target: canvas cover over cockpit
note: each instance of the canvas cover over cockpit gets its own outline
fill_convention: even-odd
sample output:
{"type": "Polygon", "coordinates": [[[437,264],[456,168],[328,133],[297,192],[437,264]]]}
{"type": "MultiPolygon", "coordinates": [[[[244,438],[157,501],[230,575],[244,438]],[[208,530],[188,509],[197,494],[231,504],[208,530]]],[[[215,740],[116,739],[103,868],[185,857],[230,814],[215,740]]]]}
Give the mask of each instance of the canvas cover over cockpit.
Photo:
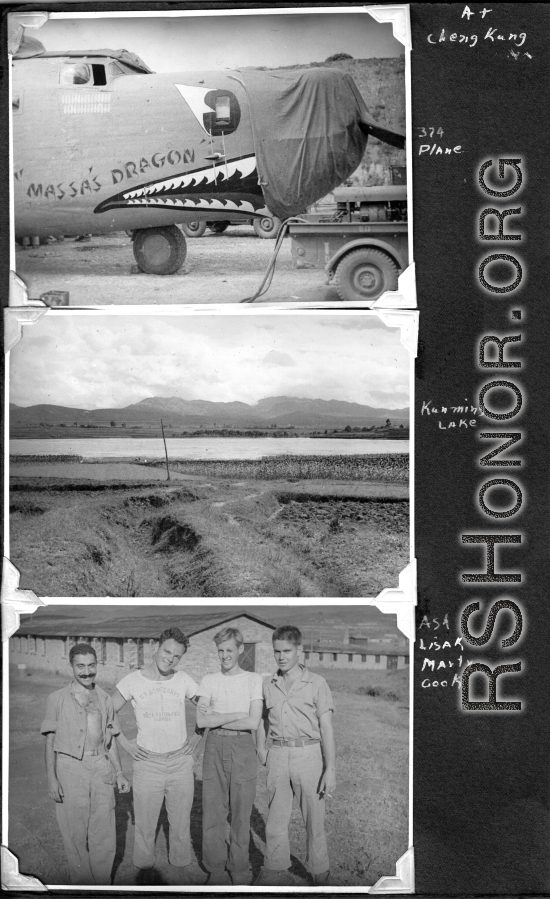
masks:
{"type": "Polygon", "coordinates": [[[89,51],[47,51],[42,43],[38,40],[25,34],[22,38],[17,49],[14,53],[14,60],[26,59],[39,57],[43,58],[66,57],[78,59],[87,58],[108,58],[122,62],[137,73],[148,74],[154,74],[152,70],[135,54],[123,49],[114,50],[105,48],[89,51]]]}
{"type": "Polygon", "coordinates": [[[233,74],[243,84],[248,98],[258,172],[267,207],[281,219],[304,212],[309,205],[328,192],[337,184],[342,184],[361,163],[369,134],[389,144],[403,148],[406,136],[377,123],[369,111],[351,76],[335,69],[314,68],[310,69],[268,71],[242,70],[233,74]]]}

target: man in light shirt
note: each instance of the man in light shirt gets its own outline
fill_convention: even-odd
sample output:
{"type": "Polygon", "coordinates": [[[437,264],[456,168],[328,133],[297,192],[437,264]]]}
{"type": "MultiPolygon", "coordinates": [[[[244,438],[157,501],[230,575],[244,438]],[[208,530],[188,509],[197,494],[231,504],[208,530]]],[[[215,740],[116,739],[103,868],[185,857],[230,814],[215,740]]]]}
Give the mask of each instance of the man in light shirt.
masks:
{"type": "Polygon", "coordinates": [[[250,819],[256,791],[257,759],[254,733],[260,724],[263,708],[261,675],[243,670],[238,663],[244,650],[243,634],[237,628],[226,628],[214,636],[221,668],[220,672],[205,675],[198,689],[197,726],[210,728],[206,741],[203,764],[203,865],[210,873],[207,885],[222,885],[230,882],[234,885],[250,884],[249,859],[250,819]],[[231,811],[229,852],[226,841],[227,816],[231,811]]]}
{"type": "Polygon", "coordinates": [[[190,817],[194,791],[193,766],[193,752],[201,737],[197,733],[188,740],[186,725],[185,700],[197,697],[197,686],[194,680],[182,670],[174,670],[187,649],[189,639],[177,628],[169,628],[160,635],[157,649],[149,666],[126,675],[119,683],[112,697],[114,709],[118,712],[129,699],[135,712],[137,727],[137,741],[129,741],[121,732],[118,737],[120,743],[134,758],[133,781],[135,824],[134,865],[140,870],[136,880],[140,884],[154,882],[155,838],[159,815],[165,799],[169,825],[169,861],[171,865],[189,870],[180,874],[181,883],[197,882],[201,875],[192,866],[194,862],[190,838],[190,817]]]}
{"type": "Polygon", "coordinates": [[[325,829],[325,797],[330,798],[335,787],[336,751],[332,720],[334,706],[330,690],[324,678],[309,671],[300,661],[302,650],[302,637],[299,629],[291,625],[282,625],[272,633],[274,655],[279,671],[264,680],[265,726],[258,727],[257,736],[258,755],[261,763],[267,766],[268,817],[266,824],[266,855],[264,867],[255,885],[290,886],[295,883],[289,869],[291,865],[289,835],[293,796],[297,798],[306,829],[306,853],[305,866],[311,876],[314,886],[329,886],[329,861],[325,829]],[[266,752],[266,736],[272,744],[266,752]]]}

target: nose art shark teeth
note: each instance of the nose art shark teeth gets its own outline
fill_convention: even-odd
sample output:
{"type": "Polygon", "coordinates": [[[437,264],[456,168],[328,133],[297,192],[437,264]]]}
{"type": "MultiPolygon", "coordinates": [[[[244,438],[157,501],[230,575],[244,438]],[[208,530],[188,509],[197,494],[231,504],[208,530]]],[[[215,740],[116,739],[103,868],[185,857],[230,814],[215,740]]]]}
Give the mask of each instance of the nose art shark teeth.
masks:
{"type": "Polygon", "coordinates": [[[255,213],[260,206],[263,208],[263,196],[258,180],[257,164],[255,154],[226,161],[139,186],[123,191],[99,204],[95,211],[102,212],[108,209],[139,206],[223,210],[255,213]],[[239,199],[239,194],[243,195],[243,199],[239,199]]]}
{"type": "Polygon", "coordinates": [[[244,180],[256,170],[256,157],[252,156],[244,159],[211,166],[180,176],[170,178],[133,190],[122,192],[122,197],[128,199],[143,196],[151,196],[170,191],[185,191],[191,188],[195,189],[213,184],[222,184],[237,174],[240,180],[244,180]]]}

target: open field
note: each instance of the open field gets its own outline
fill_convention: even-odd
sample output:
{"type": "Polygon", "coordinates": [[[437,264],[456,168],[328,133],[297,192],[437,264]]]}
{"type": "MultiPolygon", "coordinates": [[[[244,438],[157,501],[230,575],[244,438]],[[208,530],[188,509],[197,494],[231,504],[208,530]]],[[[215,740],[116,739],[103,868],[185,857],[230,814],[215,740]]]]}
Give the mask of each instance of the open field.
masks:
{"type": "MultiPolygon", "coordinates": [[[[60,462],[51,457],[51,461],[41,462],[36,458],[28,462],[18,462],[10,465],[10,474],[20,488],[25,480],[51,478],[66,483],[83,482],[118,483],[124,486],[129,482],[140,482],[144,484],[166,481],[166,470],[161,468],[146,468],[142,465],[130,461],[104,462],[81,462],[76,461],[60,462]]],[[[190,480],[189,476],[181,472],[173,471],[170,479],[177,480],[190,480]]]]}
{"type": "MultiPolygon", "coordinates": [[[[332,880],[335,886],[371,885],[381,876],[395,874],[395,862],[407,850],[408,806],[408,670],[397,672],[354,672],[318,669],[332,688],[335,702],[335,730],[338,744],[337,789],[327,809],[327,828],[332,880]],[[370,689],[380,693],[376,697],[356,691],[370,689]],[[389,693],[398,699],[381,698],[389,693]]],[[[39,732],[47,695],[67,683],[68,677],[35,674],[24,679],[10,678],[10,707],[9,848],[19,859],[21,872],[34,875],[47,884],[68,884],[67,873],[52,801],[48,798],[43,757],[45,743],[39,732]]],[[[134,835],[132,793],[125,796],[117,793],[117,853],[114,869],[114,885],[134,884],[132,857],[134,835]]],[[[254,877],[263,862],[266,814],[265,769],[260,769],[256,801],[251,820],[250,856],[254,877]]],[[[299,810],[294,807],[291,822],[292,871],[299,887],[309,883],[302,863],[305,855],[304,833],[299,810]]],[[[201,860],[201,801],[203,740],[195,756],[195,797],[191,819],[192,844],[199,864],[201,860]]],[[[157,838],[157,858],[158,884],[174,883],[174,871],[166,861],[166,819],[163,811],[157,838]]],[[[121,725],[129,737],[136,735],[133,714],[128,703],[120,714],[121,725]]],[[[124,752],[120,752],[124,771],[131,778],[131,758],[124,752]]],[[[194,708],[188,703],[188,730],[194,727],[194,708]]],[[[103,684],[108,690],[115,685],[103,684]]]]}
{"type": "MultiPolygon", "coordinates": [[[[171,470],[187,473],[268,479],[335,479],[339,478],[354,481],[375,481],[408,483],[408,454],[377,454],[361,456],[356,455],[304,456],[285,453],[279,456],[268,456],[257,459],[201,460],[192,459],[170,461],[171,470]]],[[[157,460],[150,463],[151,467],[162,467],[162,461],[157,460]]]]}
{"type": "Polygon", "coordinates": [[[349,481],[344,478],[326,478],[322,466],[312,464],[309,478],[283,478],[277,466],[278,478],[262,479],[265,469],[234,463],[244,475],[239,481],[218,473],[225,464],[175,463],[171,482],[158,480],[163,468],[120,463],[68,464],[51,463],[13,467],[10,500],[10,559],[21,573],[21,586],[44,596],[195,596],[276,596],[373,596],[397,583],[398,575],[409,561],[409,521],[407,485],[400,480],[349,481]]]}
{"type": "MultiPolygon", "coordinates": [[[[221,475],[227,477],[240,477],[268,479],[327,479],[342,478],[350,481],[394,483],[407,487],[409,472],[409,458],[407,453],[386,453],[363,455],[352,455],[308,456],[285,453],[278,456],[265,456],[253,459],[174,459],[170,461],[171,479],[187,475],[221,475]]],[[[111,481],[140,480],[145,483],[166,479],[165,463],[163,459],[148,461],[133,456],[112,458],[104,457],[98,458],[69,455],[38,455],[10,455],[10,474],[14,477],[45,477],[71,479],[89,479],[111,481]]]]}

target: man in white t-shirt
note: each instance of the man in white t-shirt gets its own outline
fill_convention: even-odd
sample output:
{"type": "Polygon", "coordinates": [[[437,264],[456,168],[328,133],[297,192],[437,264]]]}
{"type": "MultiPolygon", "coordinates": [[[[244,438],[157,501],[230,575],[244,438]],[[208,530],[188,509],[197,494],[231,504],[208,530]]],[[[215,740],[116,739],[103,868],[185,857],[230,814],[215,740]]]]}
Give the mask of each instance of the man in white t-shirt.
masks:
{"type": "Polygon", "coordinates": [[[257,763],[255,733],[261,720],[263,706],[262,679],[260,674],[243,670],[238,663],[244,650],[243,634],[237,628],[226,628],[214,636],[221,667],[221,672],[205,675],[198,689],[197,726],[210,728],[206,741],[203,764],[203,865],[211,873],[207,885],[221,885],[229,883],[228,870],[233,886],[250,884],[249,859],[250,819],[256,791],[257,763]],[[226,834],[228,810],[231,814],[229,853],[227,847],[226,834]]]}
{"type": "MultiPolygon", "coordinates": [[[[136,879],[139,884],[154,882],[155,839],[158,820],[164,798],[169,825],[169,863],[179,868],[191,866],[194,861],[190,838],[190,818],[194,789],[192,754],[200,739],[199,733],[187,739],[185,698],[193,700],[197,695],[197,683],[182,670],[174,670],[187,649],[189,639],[177,628],[171,628],[160,634],[158,647],[150,665],[127,675],[120,681],[112,697],[114,709],[118,712],[129,699],[135,712],[137,727],[137,741],[129,741],[121,732],[117,738],[122,747],[134,757],[133,782],[135,822],[134,864],[140,870],[136,879]]],[[[181,878],[183,883],[195,882],[199,873],[189,868],[181,878]]]]}

